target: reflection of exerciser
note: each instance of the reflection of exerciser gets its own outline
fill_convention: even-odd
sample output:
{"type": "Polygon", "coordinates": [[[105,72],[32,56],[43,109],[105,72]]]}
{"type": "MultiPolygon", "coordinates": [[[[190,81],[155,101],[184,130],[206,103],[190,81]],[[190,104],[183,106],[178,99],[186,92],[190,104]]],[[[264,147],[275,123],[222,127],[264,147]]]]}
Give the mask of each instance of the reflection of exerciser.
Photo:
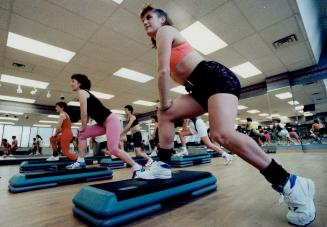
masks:
{"type": "Polygon", "coordinates": [[[94,185],[83,187],[75,196],[73,200],[75,206],[73,209],[74,214],[79,217],[96,226],[120,226],[126,223],[149,214],[159,211],[164,205],[170,203],[163,203],[168,200],[171,202],[181,199],[191,199],[216,190],[216,179],[210,172],[180,171],[176,171],[171,179],[162,180],[158,179],[152,180],[128,180],[94,185]]]}

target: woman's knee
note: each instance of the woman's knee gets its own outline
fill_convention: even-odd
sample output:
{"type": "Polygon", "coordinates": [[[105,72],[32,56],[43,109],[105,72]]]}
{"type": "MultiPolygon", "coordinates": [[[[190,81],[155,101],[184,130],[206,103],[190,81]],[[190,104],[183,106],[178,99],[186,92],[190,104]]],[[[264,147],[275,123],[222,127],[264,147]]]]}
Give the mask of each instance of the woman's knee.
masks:
{"type": "Polygon", "coordinates": [[[235,137],[236,132],[232,131],[232,132],[221,130],[223,131],[218,131],[216,132],[212,131],[211,133],[211,137],[213,141],[215,141],[221,145],[226,147],[230,144],[232,143],[233,139],[234,135],[235,137]]]}

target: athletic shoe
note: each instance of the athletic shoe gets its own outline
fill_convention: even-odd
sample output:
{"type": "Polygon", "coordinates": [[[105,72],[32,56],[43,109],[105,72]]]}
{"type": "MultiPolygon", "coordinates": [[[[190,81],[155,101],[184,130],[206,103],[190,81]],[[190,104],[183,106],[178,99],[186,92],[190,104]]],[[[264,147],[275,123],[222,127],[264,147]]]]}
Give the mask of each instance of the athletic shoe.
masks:
{"type": "Polygon", "coordinates": [[[226,153],[226,156],[224,158],[224,165],[228,165],[227,166],[231,164],[233,159],[233,155],[230,155],[226,153]]]}
{"type": "Polygon", "coordinates": [[[50,157],[45,160],[47,161],[59,161],[59,156],[52,156],[54,155],[50,156],[50,157]]]}
{"type": "Polygon", "coordinates": [[[181,150],[181,151],[175,154],[174,156],[184,156],[189,155],[188,150],[181,150]]]}
{"type": "Polygon", "coordinates": [[[151,166],[153,164],[154,160],[151,158],[150,157],[145,165],[147,167],[151,166]]]}
{"type": "Polygon", "coordinates": [[[154,157],[158,155],[157,154],[156,150],[153,150],[151,154],[150,153],[150,157],[154,157]]]}
{"type": "Polygon", "coordinates": [[[309,179],[295,175],[291,175],[288,181],[284,187],[282,194],[287,205],[289,210],[287,214],[287,219],[290,224],[301,226],[305,226],[311,223],[315,219],[316,213],[315,204],[314,206],[315,185],[313,181],[309,179]]]}
{"type": "Polygon", "coordinates": [[[85,162],[76,162],[78,161],[75,162],[72,164],[65,167],[67,169],[79,169],[86,168],[86,166],[85,162]]]}
{"type": "Polygon", "coordinates": [[[154,162],[151,167],[150,170],[148,170],[141,172],[137,172],[135,178],[146,179],[148,180],[153,179],[170,179],[172,176],[171,168],[170,165],[160,161],[156,162],[154,162]]]}
{"type": "Polygon", "coordinates": [[[143,167],[141,165],[141,168],[133,171],[132,179],[138,178],[136,176],[140,173],[144,171],[145,171],[143,167]]]}

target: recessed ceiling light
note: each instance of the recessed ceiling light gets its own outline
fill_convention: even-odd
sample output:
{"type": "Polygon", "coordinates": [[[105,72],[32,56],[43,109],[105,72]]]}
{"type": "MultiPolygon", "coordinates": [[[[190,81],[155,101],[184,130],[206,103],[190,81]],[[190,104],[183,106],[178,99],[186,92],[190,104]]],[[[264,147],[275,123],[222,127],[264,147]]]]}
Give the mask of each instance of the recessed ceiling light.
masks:
{"type": "Polygon", "coordinates": [[[248,78],[257,75],[261,74],[262,72],[251,63],[250,62],[246,62],[246,63],[241,64],[233,67],[229,69],[232,71],[236,74],[242,77],[243,78],[248,78]]]}
{"type": "Polygon", "coordinates": [[[8,33],[7,46],[9,47],[34,54],[44,57],[60,61],[65,63],[69,62],[76,53],[46,43],[35,40],[24,36],[10,32],[8,33]]]}
{"type": "Polygon", "coordinates": [[[304,112],[303,115],[306,116],[313,116],[313,113],[309,112],[304,112]]]}
{"type": "Polygon", "coordinates": [[[267,113],[262,113],[258,115],[264,117],[269,116],[269,114],[267,113]]]}
{"type": "Polygon", "coordinates": [[[261,111],[255,109],[251,110],[245,111],[252,114],[259,113],[261,111]]]}
{"type": "Polygon", "coordinates": [[[183,30],[182,29],[181,33],[191,45],[194,48],[205,55],[211,54],[212,53],[227,46],[227,44],[219,37],[209,29],[200,22],[198,21],[197,21],[191,25],[183,30]]]}
{"type": "Polygon", "coordinates": [[[177,86],[173,88],[170,89],[171,91],[182,94],[188,94],[188,92],[186,91],[184,86],[180,85],[178,86],[177,86]]]}
{"type": "Polygon", "coordinates": [[[238,105],[237,109],[240,110],[247,109],[248,107],[242,105],[238,105]]]}
{"type": "Polygon", "coordinates": [[[106,99],[106,100],[110,99],[114,97],[114,95],[109,94],[100,92],[92,91],[90,91],[93,95],[100,99],[106,99]]]}
{"type": "Polygon", "coordinates": [[[152,102],[141,100],[136,100],[138,101],[134,101],[133,103],[138,105],[149,106],[153,106],[158,104],[154,102],[152,102]]]}
{"type": "Polygon", "coordinates": [[[118,4],[120,4],[124,1],[122,0],[111,0],[114,2],[118,4]]]}
{"type": "Polygon", "coordinates": [[[79,126],[82,125],[81,122],[77,122],[72,124],[77,125],[79,126]]]}
{"type": "Polygon", "coordinates": [[[280,117],[280,114],[276,113],[277,114],[271,114],[271,117],[280,117]]]}
{"type": "Polygon", "coordinates": [[[80,102],[75,101],[71,101],[66,104],[69,106],[80,106],[80,102]]]}
{"type": "Polygon", "coordinates": [[[33,103],[36,101],[33,99],[23,98],[11,96],[8,96],[0,95],[0,100],[3,100],[17,102],[29,103],[33,103]]]}
{"type": "Polygon", "coordinates": [[[4,74],[1,75],[1,80],[2,82],[14,84],[26,86],[35,88],[46,89],[48,86],[49,84],[50,83],[41,81],[28,79],[20,77],[13,76],[4,74]]]}
{"type": "Polygon", "coordinates": [[[303,110],[304,108],[304,106],[302,105],[298,106],[297,107],[296,105],[295,110],[303,110]]]}
{"type": "Polygon", "coordinates": [[[121,77],[127,79],[139,82],[144,83],[148,81],[153,79],[153,77],[136,71],[125,68],[122,68],[112,74],[115,76],[121,77]]]}
{"type": "Polygon", "coordinates": [[[283,92],[285,93],[276,94],[275,96],[280,99],[285,99],[292,98],[292,94],[289,92],[283,92]]]}
{"type": "Polygon", "coordinates": [[[297,101],[289,101],[288,103],[291,105],[298,105],[300,103],[297,101]]]}

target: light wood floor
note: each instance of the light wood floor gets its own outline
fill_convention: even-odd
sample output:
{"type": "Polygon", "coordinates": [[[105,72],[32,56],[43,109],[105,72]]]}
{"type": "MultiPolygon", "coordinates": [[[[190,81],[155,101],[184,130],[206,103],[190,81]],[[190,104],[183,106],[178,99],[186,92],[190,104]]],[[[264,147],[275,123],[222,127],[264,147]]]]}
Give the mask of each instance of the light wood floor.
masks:
{"type": "MultiPolygon", "coordinates": [[[[288,226],[286,218],[287,209],[285,204],[278,205],[278,194],[274,192],[262,176],[253,168],[237,157],[230,167],[225,167],[221,158],[213,159],[213,163],[184,169],[211,171],[218,179],[218,191],[185,204],[174,207],[132,223],[128,226],[135,226],[144,227],[148,226],[171,227],[175,226],[182,227],[198,226],[205,227],[213,226],[236,227],[241,227],[245,226],[254,227],[288,226]]],[[[18,172],[18,166],[0,166],[0,227],[27,226],[87,226],[72,215],[72,198],[84,184],[77,184],[16,194],[8,193],[8,179],[18,172]]],[[[327,153],[284,154],[272,154],[271,156],[289,171],[314,179],[316,186],[316,200],[317,216],[315,222],[309,226],[327,226],[327,153]]],[[[112,181],[122,180],[130,177],[130,169],[114,170],[114,177],[112,181]]]]}

